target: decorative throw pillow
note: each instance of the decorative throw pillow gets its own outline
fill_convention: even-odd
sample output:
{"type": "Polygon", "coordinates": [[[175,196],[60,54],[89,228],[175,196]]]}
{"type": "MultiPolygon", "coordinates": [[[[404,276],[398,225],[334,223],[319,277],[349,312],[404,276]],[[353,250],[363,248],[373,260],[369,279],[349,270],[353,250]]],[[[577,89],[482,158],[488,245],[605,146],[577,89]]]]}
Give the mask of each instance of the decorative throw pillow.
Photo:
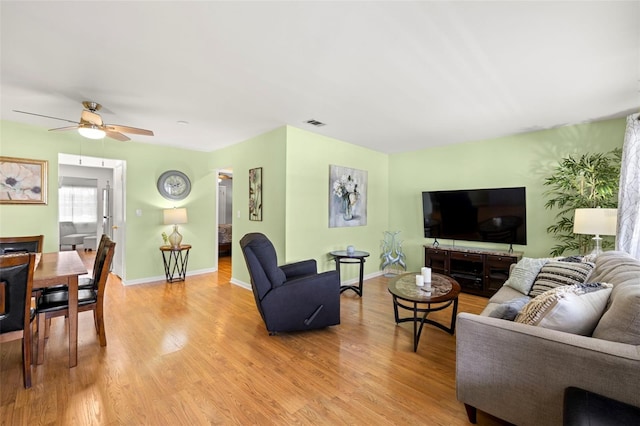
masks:
{"type": "Polygon", "coordinates": [[[562,286],[550,290],[533,299],[520,311],[515,320],[517,322],[582,335],[590,336],[598,323],[605,309],[613,287],[610,283],[590,283],[562,286]]]}
{"type": "Polygon", "coordinates": [[[565,257],[563,258],[557,259],[558,261],[569,262],[573,262],[580,263],[584,261],[584,256],[578,255],[574,255],[572,256],[565,257]]]}
{"type": "Polygon", "coordinates": [[[549,260],[545,258],[531,258],[523,257],[513,268],[507,281],[503,284],[516,290],[525,295],[527,295],[531,289],[537,276],[541,269],[549,260]]]}
{"type": "Polygon", "coordinates": [[[491,312],[490,312],[488,316],[491,317],[503,319],[513,321],[522,308],[531,300],[528,296],[524,296],[522,297],[510,300],[499,305],[491,312]]]}
{"type": "Polygon", "coordinates": [[[594,263],[588,262],[579,263],[575,262],[550,261],[543,266],[537,276],[529,293],[529,296],[534,297],[538,296],[547,291],[555,288],[561,286],[579,284],[585,283],[588,279],[595,266],[594,263]]]}

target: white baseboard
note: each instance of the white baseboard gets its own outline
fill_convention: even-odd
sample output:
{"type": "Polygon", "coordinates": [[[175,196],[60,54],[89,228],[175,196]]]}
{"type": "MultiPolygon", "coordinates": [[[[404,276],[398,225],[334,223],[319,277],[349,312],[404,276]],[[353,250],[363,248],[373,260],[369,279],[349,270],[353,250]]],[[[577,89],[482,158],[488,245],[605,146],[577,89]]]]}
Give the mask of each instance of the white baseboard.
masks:
{"type": "MultiPolygon", "coordinates": [[[[149,277],[133,280],[122,280],[123,285],[127,286],[132,285],[143,284],[161,281],[165,283],[167,278],[163,275],[161,276],[149,277]]],[[[216,272],[218,268],[207,268],[189,272],[186,273],[187,277],[216,272]]],[[[230,283],[245,289],[251,290],[251,284],[244,282],[232,277],[230,283]]],[[[383,275],[383,271],[378,271],[364,276],[363,280],[365,280],[383,275]]],[[[341,283],[343,285],[352,285],[358,283],[358,278],[354,278],[341,283]]]]}
{"type": "MultiPolygon", "coordinates": [[[[231,278],[230,282],[235,285],[243,288],[251,291],[251,284],[235,279],[236,278],[231,278]]],[[[366,281],[368,279],[376,277],[383,275],[383,271],[376,271],[376,272],[363,276],[363,281],[366,281]]],[[[341,285],[352,285],[358,283],[358,278],[354,278],[341,283],[341,285]]]]}
{"type": "Polygon", "coordinates": [[[250,291],[252,290],[251,284],[250,283],[246,283],[242,281],[236,279],[232,277],[230,280],[230,283],[250,291]]]}
{"type": "MultiPolygon", "coordinates": [[[[143,284],[161,281],[162,283],[166,283],[166,275],[161,275],[163,276],[147,277],[143,278],[134,280],[122,280],[123,285],[125,286],[143,284]]],[[[188,277],[210,273],[217,271],[217,268],[207,268],[193,271],[187,271],[186,276],[188,277]]]]}

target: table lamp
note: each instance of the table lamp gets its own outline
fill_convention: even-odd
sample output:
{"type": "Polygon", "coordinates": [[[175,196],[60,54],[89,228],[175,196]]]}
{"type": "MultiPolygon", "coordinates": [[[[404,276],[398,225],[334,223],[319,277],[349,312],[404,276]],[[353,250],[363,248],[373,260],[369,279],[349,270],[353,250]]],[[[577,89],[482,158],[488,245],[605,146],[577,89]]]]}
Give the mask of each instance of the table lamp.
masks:
{"type": "Polygon", "coordinates": [[[178,224],[182,224],[187,223],[187,208],[173,208],[171,209],[166,209],[163,211],[164,219],[164,224],[167,225],[171,224],[174,225],[173,232],[168,238],[170,244],[172,248],[179,248],[182,240],[182,235],[178,231],[178,224]]]}
{"type": "Polygon", "coordinates": [[[595,246],[592,254],[597,256],[602,252],[601,247],[601,235],[616,235],[617,223],[617,209],[603,208],[581,208],[575,210],[574,225],[573,232],[577,234],[583,234],[594,235],[595,246]]]}

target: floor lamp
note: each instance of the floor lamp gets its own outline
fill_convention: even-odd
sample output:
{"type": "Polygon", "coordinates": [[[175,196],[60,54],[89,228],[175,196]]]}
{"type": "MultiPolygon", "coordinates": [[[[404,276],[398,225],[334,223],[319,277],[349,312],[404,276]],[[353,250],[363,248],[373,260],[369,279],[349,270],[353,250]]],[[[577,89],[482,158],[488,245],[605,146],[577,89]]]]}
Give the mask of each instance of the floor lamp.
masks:
{"type": "Polygon", "coordinates": [[[595,247],[591,254],[598,256],[602,252],[601,245],[602,238],[599,235],[616,235],[617,223],[617,209],[603,208],[581,208],[575,210],[574,224],[573,233],[578,234],[596,235],[593,239],[595,243],[595,247]]]}

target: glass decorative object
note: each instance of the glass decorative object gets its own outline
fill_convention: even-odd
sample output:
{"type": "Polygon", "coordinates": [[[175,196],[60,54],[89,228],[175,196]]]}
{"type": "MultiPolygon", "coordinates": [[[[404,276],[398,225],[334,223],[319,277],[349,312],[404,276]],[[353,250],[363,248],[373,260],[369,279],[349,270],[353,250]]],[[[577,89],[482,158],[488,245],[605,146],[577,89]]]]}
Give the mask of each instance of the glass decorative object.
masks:
{"type": "Polygon", "coordinates": [[[402,251],[402,241],[397,238],[400,231],[384,231],[384,238],[381,243],[381,256],[380,254],[381,262],[380,267],[385,276],[394,276],[406,270],[405,255],[402,251]]]}

